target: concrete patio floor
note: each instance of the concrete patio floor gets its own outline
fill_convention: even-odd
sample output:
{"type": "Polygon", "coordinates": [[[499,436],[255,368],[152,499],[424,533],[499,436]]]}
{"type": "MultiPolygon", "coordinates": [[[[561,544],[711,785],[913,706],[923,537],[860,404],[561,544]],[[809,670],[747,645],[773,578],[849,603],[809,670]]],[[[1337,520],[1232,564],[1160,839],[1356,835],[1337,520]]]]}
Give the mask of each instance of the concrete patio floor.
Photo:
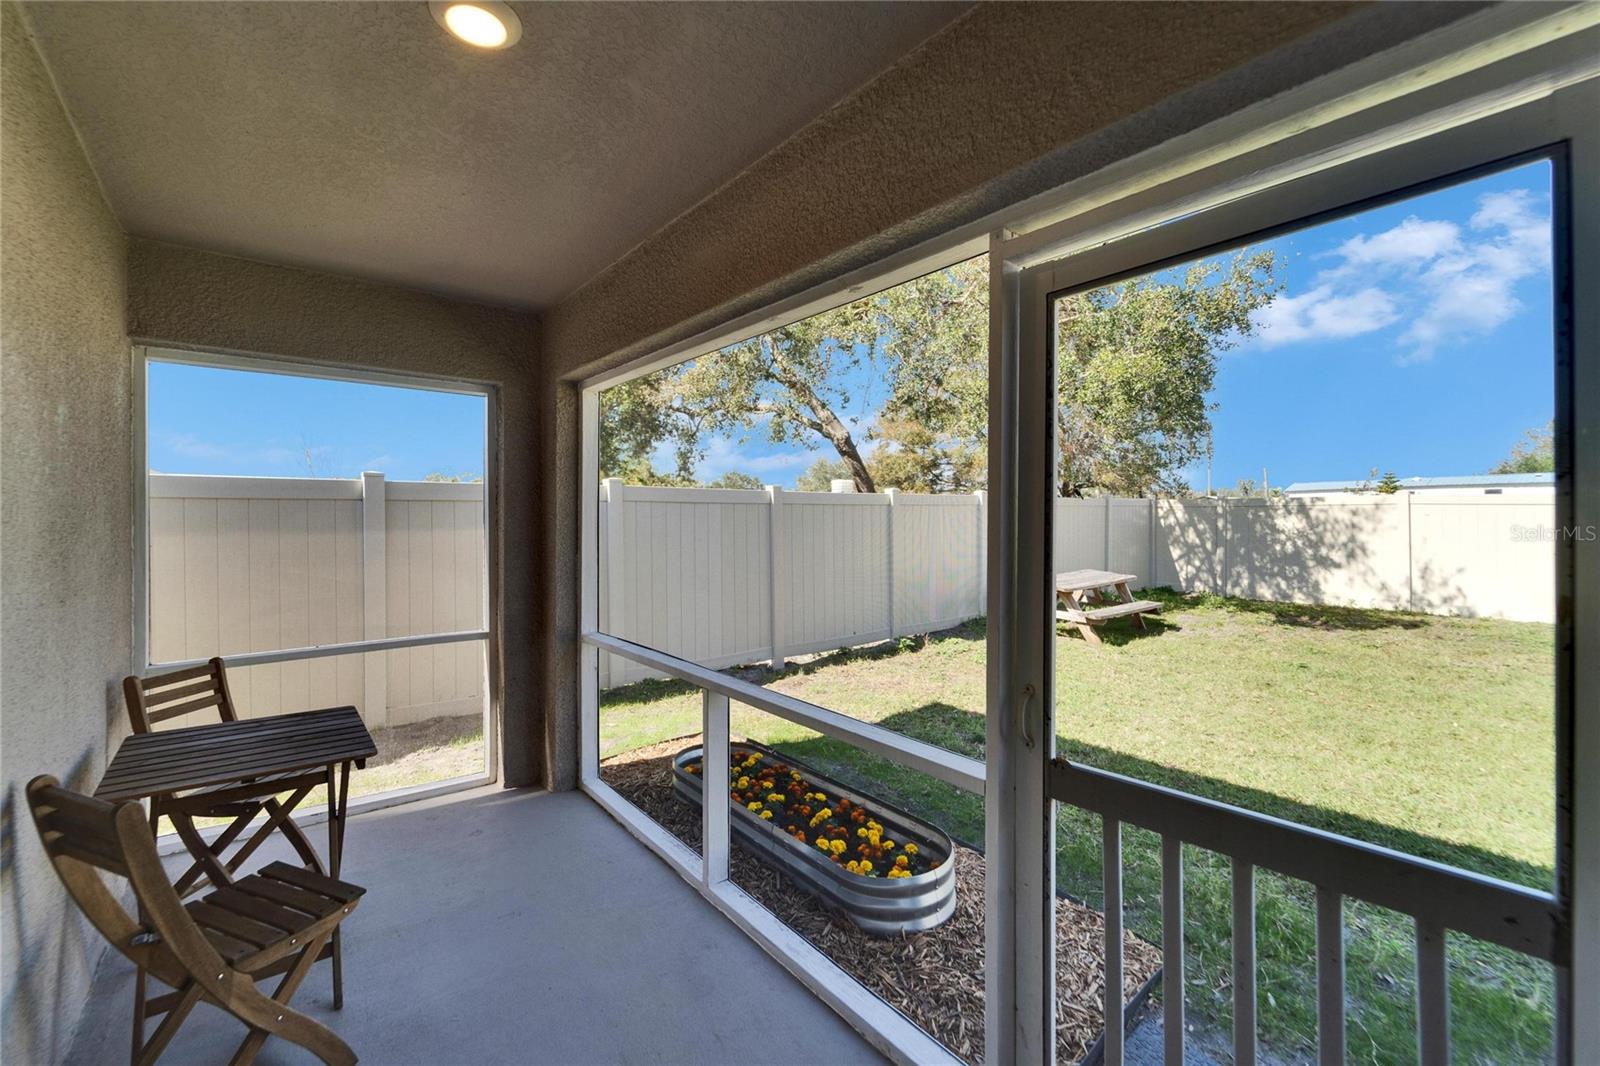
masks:
{"type": "MultiPolygon", "coordinates": [[[[329,965],[320,963],[297,994],[293,1005],[336,1030],[365,1063],[428,1066],[505,1063],[585,1066],[610,1063],[878,1063],[884,1061],[858,1035],[592,801],[582,795],[484,789],[353,817],[348,826],[343,876],[370,891],[345,928],[345,1009],[331,1010],[329,965]]],[[[110,952],[96,975],[90,1002],[66,1062],[98,1065],[128,1060],[134,971],[122,956],[110,952]]],[[[196,1010],[162,1058],[163,1064],[226,1062],[245,1031],[232,1017],[204,1004],[196,1010]]],[[[281,1040],[269,1040],[257,1061],[263,1064],[316,1062],[315,1057],[281,1040]]],[[[284,846],[262,860],[288,856],[284,846]]],[[[308,830],[320,844],[325,830],[308,830]]]]}

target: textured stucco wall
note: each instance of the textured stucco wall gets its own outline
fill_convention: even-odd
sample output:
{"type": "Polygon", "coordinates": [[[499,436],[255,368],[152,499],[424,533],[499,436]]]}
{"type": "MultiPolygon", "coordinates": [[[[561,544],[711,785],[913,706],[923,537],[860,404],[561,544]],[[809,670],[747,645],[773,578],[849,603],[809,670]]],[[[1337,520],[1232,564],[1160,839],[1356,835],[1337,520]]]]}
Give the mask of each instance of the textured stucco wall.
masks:
{"type": "Polygon", "coordinates": [[[125,238],[103,199],[14,3],[0,5],[0,152],[5,168],[0,187],[0,590],[0,758],[4,779],[0,828],[0,938],[4,941],[3,1060],[20,1064],[56,1061],[64,1050],[102,945],[70,908],[26,814],[23,788],[30,777],[47,772],[79,787],[92,786],[104,765],[108,743],[122,732],[117,684],[131,665],[130,370],[123,324],[125,238]]]}
{"type": "Polygon", "coordinates": [[[501,763],[503,783],[514,786],[544,784],[545,729],[532,648],[536,646],[534,541],[538,526],[535,485],[538,415],[533,367],[537,360],[540,327],[534,314],[457,301],[437,295],[135,238],[130,243],[128,262],[128,333],[136,340],[482,382],[495,386],[499,420],[490,430],[498,461],[498,586],[491,589],[491,610],[499,612],[499,640],[492,659],[501,695],[501,763]]]}
{"type": "Polygon", "coordinates": [[[578,540],[577,393],[571,382],[714,326],[1093,172],[1151,146],[1468,14],[1478,4],[1114,3],[983,4],[764,157],[546,314],[543,335],[546,483],[544,613],[550,764],[558,788],[574,780],[578,540]]]}

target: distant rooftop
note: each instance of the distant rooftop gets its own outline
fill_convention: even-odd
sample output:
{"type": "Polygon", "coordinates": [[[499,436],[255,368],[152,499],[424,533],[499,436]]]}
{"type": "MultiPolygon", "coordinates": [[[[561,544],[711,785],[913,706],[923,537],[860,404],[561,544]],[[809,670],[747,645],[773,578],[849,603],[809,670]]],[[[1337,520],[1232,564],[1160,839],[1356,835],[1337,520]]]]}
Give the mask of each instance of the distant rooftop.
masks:
{"type": "MultiPolygon", "coordinates": [[[[1499,474],[1434,477],[1413,477],[1400,479],[1400,487],[1411,490],[1473,489],[1554,486],[1554,473],[1523,473],[1519,474],[1499,474]]],[[[1296,482],[1284,489],[1285,494],[1304,494],[1370,490],[1378,486],[1378,477],[1359,480],[1296,482]]]]}

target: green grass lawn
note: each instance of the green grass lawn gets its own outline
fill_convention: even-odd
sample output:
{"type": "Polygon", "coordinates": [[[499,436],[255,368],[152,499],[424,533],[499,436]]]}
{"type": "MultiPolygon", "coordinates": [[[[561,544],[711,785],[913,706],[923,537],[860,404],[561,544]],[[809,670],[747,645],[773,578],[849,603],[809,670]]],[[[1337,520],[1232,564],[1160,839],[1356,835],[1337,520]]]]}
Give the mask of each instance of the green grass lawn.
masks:
{"type": "MultiPolygon", "coordinates": [[[[1058,749],[1069,758],[1542,889],[1550,886],[1553,842],[1553,634],[1547,625],[1183,596],[1157,590],[1166,610],[1143,637],[1121,622],[1105,629],[1106,646],[1095,650],[1073,635],[1056,640],[1058,749]]],[[[984,645],[981,621],[928,639],[822,656],[779,675],[757,670],[744,675],[778,690],[981,759],[984,747],[984,645]]],[[[1453,1032],[1458,1062],[1522,1062],[1550,1058],[1551,970],[1507,951],[1456,938],[1451,941],[1453,1032]]],[[[1346,920],[1350,1057],[1365,1062],[1414,1062],[1413,942],[1408,918],[1352,902],[1346,920]]],[[[1308,1054],[1315,1029],[1313,900],[1311,886],[1258,874],[1258,1011],[1264,1050],[1289,1061],[1308,1054]]],[[[771,716],[735,707],[733,733],[772,744],[930,819],[969,844],[983,842],[982,799],[771,716]]],[[[1225,1032],[1231,1023],[1229,869],[1222,857],[1189,848],[1185,853],[1187,1000],[1193,1015],[1225,1032]]],[[[604,694],[601,712],[601,756],[699,731],[699,694],[673,682],[644,682],[604,694]]],[[[1060,889],[1100,906],[1100,825],[1096,817],[1064,806],[1058,815],[1060,889]]],[[[1134,932],[1159,942],[1159,845],[1154,835],[1129,828],[1124,840],[1127,920],[1134,932]]]]}

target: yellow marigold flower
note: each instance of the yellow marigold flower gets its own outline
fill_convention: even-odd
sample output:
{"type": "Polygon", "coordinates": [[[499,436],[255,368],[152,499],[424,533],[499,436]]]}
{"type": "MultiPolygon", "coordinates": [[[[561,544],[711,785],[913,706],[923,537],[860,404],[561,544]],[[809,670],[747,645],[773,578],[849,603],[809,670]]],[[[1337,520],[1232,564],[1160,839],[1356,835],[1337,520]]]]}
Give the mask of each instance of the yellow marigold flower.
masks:
{"type": "Polygon", "coordinates": [[[908,855],[913,855],[917,854],[919,849],[915,843],[907,843],[904,848],[905,853],[908,855]]]}
{"type": "Polygon", "coordinates": [[[773,813],[767,809],[760,812],[759,817],[763,820],[769,820],[773,818],[773,813]]]}
{"type": "Polygon", "coordinates": [[[895,867],[904,868],[909,865],[909,859],[904,854],[895,858],[895,867]]]}
{"type": "Polygon", "coordinates": [[[885,840],[882,846],[887,850],[891,850],[896,847],[896,843],[891,840],[885,840]]]}
{"type": "Polygon", "coordinates": [[[857,831],[857,836],[861,838],[866,838],[868,835],[868,830],[865,828],[859,828],[857,831]]]}
{"type": "Polygon", "coordinates": [[[836,839],[830,842],[830,847],[835,855],[842,854],[845,849],[845,841],[836,839]]]}
{"type": "Polygon", "coordinates": [[[767,801],[773,803],[780,803],[784,801],[785,797],[777,793],[769,793],[767,797],[767,801]]]}
{"type": "Polygon", "coordinates": [[[870,860],[862,859],[859,864],[860,872],[865,873],[869,873],[873,870],[873,865],[870,860]]]}
{"type": "Polygon", "coordinates": [[[818,848],[824,851],[831,851],[830,847],[827,841],[823,839],[818,839],[815,843],[818,848]]]}
{"type": "Polygon", "coordinates": [[[742,776],[737,779],[736,785],[739,789],[747,788],[749,783],[749,778],[746,776],[742,776]]]}
{"type": "Polygon", "coordinates": [[[752,811],[759,811],[762,807],[762,803],[759,801],[753,801],[746,804],[747,808],[752,811]]]}
{"type": "Polygon", "coordinates": [[[815,798],[819,801],[825,801],[827,798],[825,794],[819,791],[815,794],[815,798]]]}

